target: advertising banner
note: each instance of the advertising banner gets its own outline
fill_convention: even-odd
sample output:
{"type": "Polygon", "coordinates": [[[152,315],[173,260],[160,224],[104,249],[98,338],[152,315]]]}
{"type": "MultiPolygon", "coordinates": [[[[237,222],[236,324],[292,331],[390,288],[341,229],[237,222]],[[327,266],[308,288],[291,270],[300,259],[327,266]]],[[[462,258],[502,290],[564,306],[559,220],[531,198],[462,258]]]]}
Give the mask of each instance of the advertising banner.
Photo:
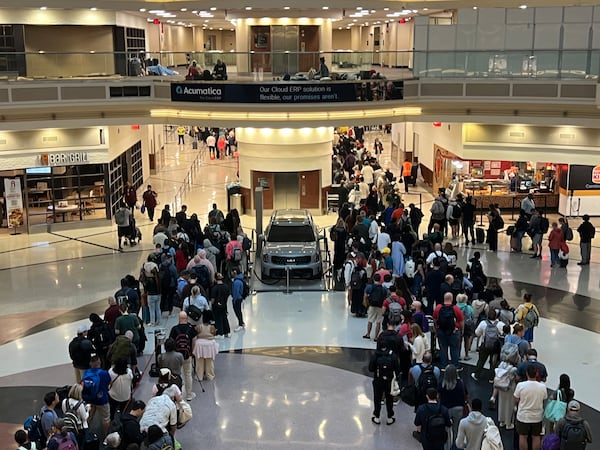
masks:
{"type": "Polygon", "coordinates": [[[569,165],[569,183],[568,190],[600,190],[600,165],[596,166],[578,165],[569,165]]]}
{"type": "Polygon", "coordinates": [[[13,228],[23,226],[24,222],[24,216],[22,196],[21,183],[19,178],[13,179],[4,179],[5,189],[6,213],[7,215],[8,227],[13,228]]]}
{"type": "Polygon", "coordinates": [[[211,102],[234,103],[268,103],[275,104],[337,102],[352,102],[364,100],[369,100],[369,96],[372,92],[372,84],[380,83],[390,91],[385,94],[385,99],[402,99],[402,82],[393,82],[382,80],[370,80],[363,83],[294,83],[237,84],[217,83],[171,83],[171,100],[181,102],[211,102]]]}

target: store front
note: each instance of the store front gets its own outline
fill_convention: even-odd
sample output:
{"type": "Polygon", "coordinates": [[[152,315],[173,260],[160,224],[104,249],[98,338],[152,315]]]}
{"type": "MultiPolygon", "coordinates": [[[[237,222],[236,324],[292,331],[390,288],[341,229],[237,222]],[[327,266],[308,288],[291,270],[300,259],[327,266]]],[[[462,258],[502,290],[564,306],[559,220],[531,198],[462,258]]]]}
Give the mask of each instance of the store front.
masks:
{"type": "Polygon", "coordinates": [[[126,181],[131,181],[137,189],[143,182],[142,165],[142,142],[138,142],[111,161],[103,162],[108,156],[108,151],[57,151],[46,153],[37,153],[17,158],[12,155],[0,155],[0,161],[4,167],[17,164],[26,166],[0,172],[0,181],[3,191],[2,231],[8,233],[45,231],[58,228],[63,229],[104,224],[110,221],[123,195],[123,187],[126,181]]]}

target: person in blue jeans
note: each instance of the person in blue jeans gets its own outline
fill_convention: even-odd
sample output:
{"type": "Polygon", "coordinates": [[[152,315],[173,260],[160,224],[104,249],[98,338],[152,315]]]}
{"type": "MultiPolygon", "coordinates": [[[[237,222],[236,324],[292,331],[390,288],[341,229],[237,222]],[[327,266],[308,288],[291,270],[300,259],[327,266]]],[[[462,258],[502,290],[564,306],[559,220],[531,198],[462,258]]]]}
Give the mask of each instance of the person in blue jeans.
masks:
{"type": "Polygon", "coordinates": [[[433,318],[435,323],[437,338],[440,349],[440,362],[442,367],[446,367],[449,363],[448,358],[448,351],[450,351],[450,358],[453,365],[459,368],[459,349],[464,327],[464,317],[460,308],[454,304],[454,298],[452,292],[447,292],[444,296],[443,304],[437,305],[433,313],[433,318]]]}
{"type": "Polygon", "coordinates": [[[236,332],[242,331],[245,327],[242,311],[242,307],[244,284],[244,276],[242,272],[238,273],[238,271],[234,269],[232,273],[233,277],[232,288],[232,303],[234,311],[238,321],[238,326],[233,330],[236,332]]]}

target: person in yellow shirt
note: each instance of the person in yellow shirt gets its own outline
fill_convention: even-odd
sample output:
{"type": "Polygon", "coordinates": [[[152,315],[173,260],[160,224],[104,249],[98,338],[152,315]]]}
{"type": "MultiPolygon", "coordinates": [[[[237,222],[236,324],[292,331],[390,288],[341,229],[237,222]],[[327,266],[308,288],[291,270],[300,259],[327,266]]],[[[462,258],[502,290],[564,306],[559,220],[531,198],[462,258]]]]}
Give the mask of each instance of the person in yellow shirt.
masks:
{"type": "Polygon", "coordinates": [[[404,183],[405,191],[405,193],[408,193],[408,186],[412,181],[412,176],[411,178],[412,170],[412,163],[407,159],[406,158],[402,165],[402,175],[404,183]]]}
{"type": "Polygon", "coordinates": [[[178,141],[178,145],[184,145],[185,143],[184,137],[186,132],[186,128],[180,125],[177,129],[178,141]]]}

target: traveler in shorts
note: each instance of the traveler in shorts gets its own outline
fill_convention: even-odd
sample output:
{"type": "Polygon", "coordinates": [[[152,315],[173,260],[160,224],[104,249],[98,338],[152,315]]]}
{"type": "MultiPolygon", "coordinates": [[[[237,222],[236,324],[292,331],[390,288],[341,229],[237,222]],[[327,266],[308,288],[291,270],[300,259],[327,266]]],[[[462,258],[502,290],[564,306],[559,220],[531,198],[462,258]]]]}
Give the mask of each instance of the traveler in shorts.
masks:
{"type": "Polygon", "coordinates": [[[516,420],[516,428],[519,435],[519,447],[525,450],[528,446],[528,436],[531,436],[532,450],[539,450],[541,443],[542,424],[544,409],[544,402],[547,397],[547,391],[546,387],[543,383],[536,381],[536,369],[534,365],[529,365],[526,370],[527,380],[522,382],[518,383],[514,393],[515,403],[517,407],[516,420]]]}

